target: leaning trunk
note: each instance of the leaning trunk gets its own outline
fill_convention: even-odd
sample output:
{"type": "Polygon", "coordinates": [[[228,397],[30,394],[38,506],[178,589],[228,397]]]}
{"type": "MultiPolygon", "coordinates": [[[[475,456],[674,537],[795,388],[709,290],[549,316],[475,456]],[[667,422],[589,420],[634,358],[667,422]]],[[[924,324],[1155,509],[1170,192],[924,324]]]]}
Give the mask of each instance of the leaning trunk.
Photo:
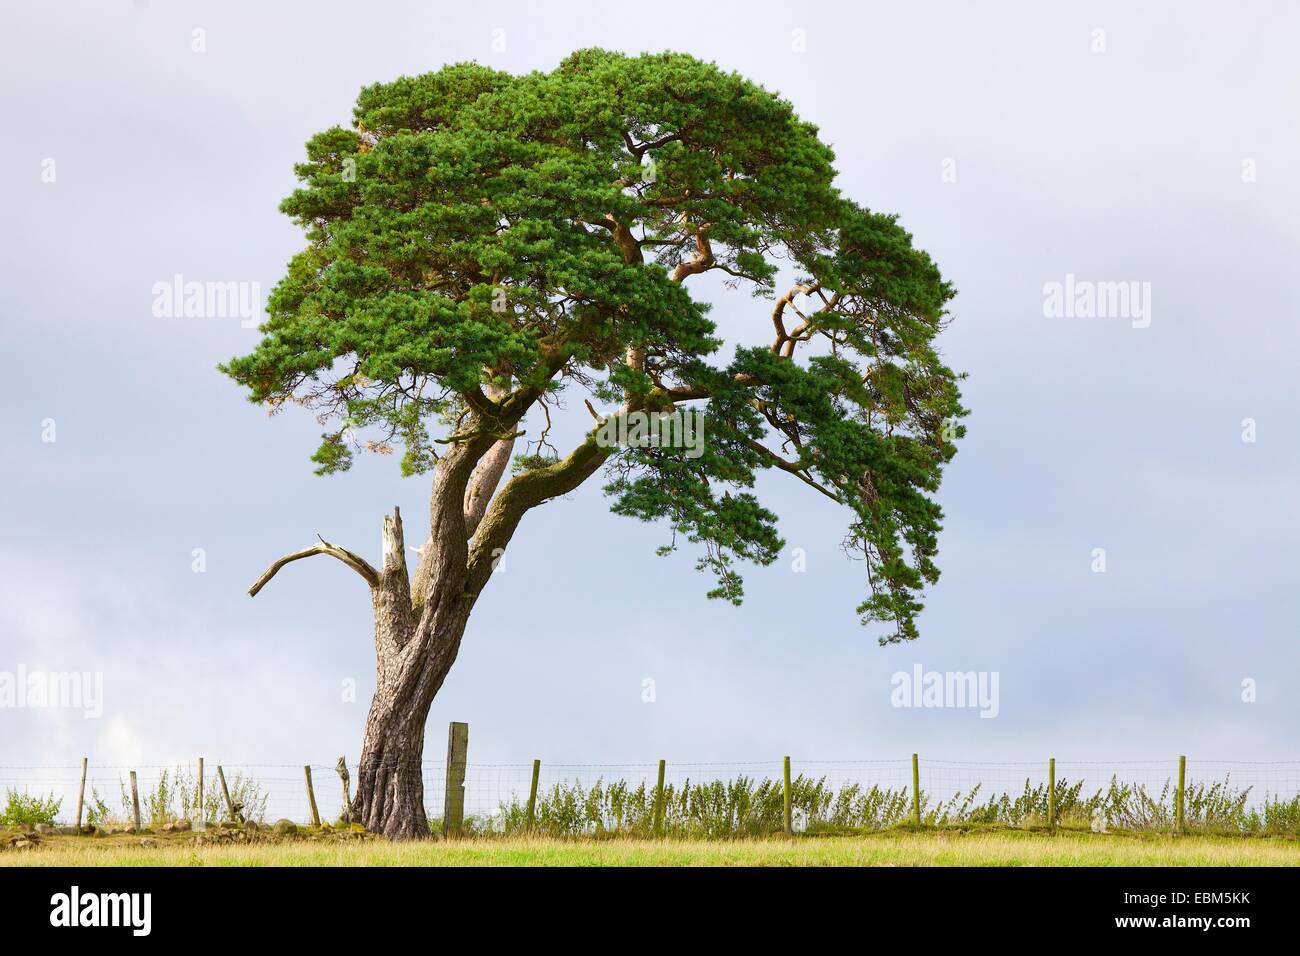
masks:
{"type": "Polygon", "coordinates": [[[422,771],[425,728],[431,704],[456,658],[473,601],[467,594],[465,580],[467,545],[462,505],[466,479],[464,462],[475,460],[454,449],[440,464],[431,502],[431,535],[422,548],[413,589],[407,569],[400,512],[385,517],[383,539],[384,565],[372,594],[375,627],[376,691],[367,717],[352,816],[368,830],[396,840],[429,837],[422,771]]]}
{"type": "Polygon", "coordinates": [[[426,633],[415,632],[391,661],[381,661],[378,684],[366,722],[353,815],[368,830],[393,839],[412,839],[430,836],[425,807],[422,762],[426,722],[432,703],[454,661],[466,623],[466,616],[456,615],[450,620],[430,621],[426,633]]]}

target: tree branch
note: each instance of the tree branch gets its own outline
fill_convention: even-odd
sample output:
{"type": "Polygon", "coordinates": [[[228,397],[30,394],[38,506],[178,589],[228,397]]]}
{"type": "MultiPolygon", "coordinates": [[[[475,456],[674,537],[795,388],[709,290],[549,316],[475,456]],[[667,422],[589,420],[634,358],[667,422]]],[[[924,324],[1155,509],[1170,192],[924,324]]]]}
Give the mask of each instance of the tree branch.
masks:
{"type": "Polygon", "coordinates": [[[625,129],[621,134],[629,151],[639,162],[648,150],[658,148],[670,142],[682,140],[682,131],[666,134],[654,140],[643,143],[636,143],[625,129]]]}
{"type": "Polygon", "coordinates": [[[250,597],[254,597],[275,575],[285,564],[311,556],[324,554],[335,558],[346,564],[363,577],[372,589],[378,586],[380,578],[378,572],[361,557],[343,548],[320,539],[320,543],[280,558],[271,565],[249,590],[250,597]]]}
{"type": "Polygon", "coordinates": [[[708,238],[709,225],[705,225],[695,232],[695,241],[697,252],[696,258],[678,263],[671,275],[671,280],[676,283],[681,283],[689,276],[701,273],[713,267],[715,260],[714,254],[708,238]]]}
{"type": "Polygon", "coordinates": [[[509,542],[520,520],[528,510],[546,501],[574,490],[603,464],[617,449],[600,444],[596,437],[600,429],[599,424],[565,459],[542,468],[521,472],[504,485],[493,499],[479,526],[467,562],[467,592],[476,596],[490,577],[496,558],[509,542]]]}
{"type": "Polygon", "coordinates": [[[788,461],[762,444],[746,437],[741,436],[742,441],[751,449],[767,458],[774,466],[793,475],[835,502],[844,504],[842,497],[816,481],[802,468],[795,462],[788,461]]]}
{"type": "MultiPolygon", "coordinates": [[[[508,437],[503,436],[480,458],[471,474],[464,496],[465,522],[467,537],[474,534],[504,473],[510,462],[516,438],[521,432],[508,437]]],[[[489,386],[489,397],[496,401],[505,397],[506,390],[489,386]]]]}

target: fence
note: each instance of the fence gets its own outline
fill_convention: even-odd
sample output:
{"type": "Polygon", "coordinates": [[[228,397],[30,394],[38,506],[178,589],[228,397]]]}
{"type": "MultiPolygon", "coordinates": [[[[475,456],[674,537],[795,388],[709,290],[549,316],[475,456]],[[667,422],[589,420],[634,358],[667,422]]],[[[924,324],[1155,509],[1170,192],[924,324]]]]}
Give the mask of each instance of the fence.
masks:
{"type": "MultiPolygon", "coordinates": [[[[742,829],[742,815],[753,831],[799,830],[818,825],[875,826],[968,822],[1180,829],[1191,827],[1300,832],[1300,761],[1249,762],[1188,760],[975,762],[917,758],[862,760],[775,760],[723,763],[655,762],[615,764],[515,763],[481,764],[466,761],[463,748],[452,762],[463,768],[463,817],[468,830],[488,832],[538,828],[551,832],[635,831],[742,829]]],[[[82,822],[130,821],[137,803],[143,824],[175,818],[218,820],[229,816],[215,761],[204,762],[203,814],[198,809],[199,764],[135,766],[0,767],[0,790],[58,798],[60,822],[74,822],[79,792],[83,794],[82,822]]],[[[343,783],[333,762],[306,765],[220,764],[230,799],[250,819],[334,822],[344,810],[343,783]]],[[[446,761],[422,764],[426,813],[431,821],[443,819],[448,797],[446,761]]],[[[453,812],[461,791],[453,782],[453,812]]],[[[355,789],[357,766],[348,768],[355,789]]]]}

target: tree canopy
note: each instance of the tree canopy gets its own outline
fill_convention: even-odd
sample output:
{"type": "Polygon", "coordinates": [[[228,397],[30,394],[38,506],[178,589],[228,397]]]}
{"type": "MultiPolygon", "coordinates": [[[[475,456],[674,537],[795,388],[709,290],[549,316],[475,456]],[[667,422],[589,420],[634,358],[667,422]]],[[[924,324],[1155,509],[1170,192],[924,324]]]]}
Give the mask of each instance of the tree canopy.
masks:
{"type": "Polygon", "coordinates": [[[487,547],[505,545],[524,511],[574,487],[604,465],[615,513],[668,524],[673,537],[699,546],[701,567],[718,576],[711,594],[738,603],[743,593],[735,560],[771,563],[783,548],[775,516],[754,493],[757,473],[778,468],[846,508],[846,549],[865,560],[868,593],[858,609],[864,623],[887,622],[882,642],[914,638],[923,586],[934,581],[941,512],[933,497],[962,430],[959,379],[934,348],[953,290],[896,219],[855,204],[836,189],[832,151],[784,99],[735,74],[679,53],[631,56],[591,49],[574,53],[551,72],[514,76],[469,62],[364,88],[351,124],[316,134],[296,172],[302,184],[280,207],[306,230],[307,243],[270,296],[263,337],[253,352],[221,366],[259,403],[304,405],[329,428],[313,458],[321,474],[347,469],[357,449],[400,450],[405,475],[436,469],[453,448],[470,449],[477,459],[494,443],[513,443],[530,411],[547,422],[481,519],[469,527],[471,580],[487,547]],[[697,458],[673,447],[610,447],[594,437],[611,404],[625,412],[696,408],[705,415],[706,439],[697,458]],[[771,329],[771,344],[741,345],[725,355],[707,306],[688,292],[690,277],[712,272],[768,301],[756,322],[771,329]],[[585,440],[564,457],[550,448],[547,425],[562,396],[579,396],[595,421],[585,440]],[[787,292],[776,285],[782,269],[795,277],[787,292]]]}

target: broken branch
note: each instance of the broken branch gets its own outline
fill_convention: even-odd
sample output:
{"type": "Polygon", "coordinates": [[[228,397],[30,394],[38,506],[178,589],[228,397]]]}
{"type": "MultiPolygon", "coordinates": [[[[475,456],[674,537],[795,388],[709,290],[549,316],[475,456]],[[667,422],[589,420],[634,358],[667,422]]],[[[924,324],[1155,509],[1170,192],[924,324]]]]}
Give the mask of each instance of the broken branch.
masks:
{"type": "Polygon", "coordinates": [[[324,554],[336,558],[350,567],[363,577],[371,588],[377,587],[380,579],[377,571],[361,557],[343,548],[325,541],[317,535],[321,543],[282,557],[275,561],[253,585],[249,590],[250,597],[254,597],[275,575],[282,567],[291,562],[316,555],[324,554]]]}

